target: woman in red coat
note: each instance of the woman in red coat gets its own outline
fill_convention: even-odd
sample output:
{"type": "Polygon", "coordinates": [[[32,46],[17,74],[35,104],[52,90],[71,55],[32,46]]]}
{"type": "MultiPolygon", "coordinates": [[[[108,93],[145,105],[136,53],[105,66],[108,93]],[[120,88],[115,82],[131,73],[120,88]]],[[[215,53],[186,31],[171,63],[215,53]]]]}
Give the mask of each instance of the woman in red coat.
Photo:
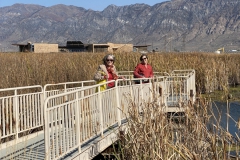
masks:
{"type": "MultiPolygon", "coordinates": [[[[125,79],[124,77],[120,76],[118,76],[114,63],[115,61],[115,56],[110,54],[107,54],[103,59],[103,64],[99,66],[94,76],[94,80],[96,80],[98,84],[99,83],[104,83],[108,81],[120,79],[125,79]]],[[[101,90],[103,90],[111,88],[115,86],[115,82],[111,82],[106,85],[101,86],[100,89],[101,90]]]]}
{"type": "MultiPolygon", "coordinates": [[[[146,54],[142,54],[140,58],[141,63],[140,63],[136,66],[133,75],[134,73],[134,78],[149,78],[153,78],[153,76],[154,76],[152,67],[149,63],[148,65],[148,58],[146,54]]],[[[148,80],[143,80],[144,83],[146,83],[150,81],[147,79],[148,80]]]]}

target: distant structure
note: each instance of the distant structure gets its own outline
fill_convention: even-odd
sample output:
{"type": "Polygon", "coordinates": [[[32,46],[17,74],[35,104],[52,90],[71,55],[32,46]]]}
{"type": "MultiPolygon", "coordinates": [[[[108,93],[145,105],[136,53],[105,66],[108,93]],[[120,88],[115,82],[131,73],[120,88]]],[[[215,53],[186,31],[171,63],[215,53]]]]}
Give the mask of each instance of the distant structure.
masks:
{"type": "Polygon", "coordinates": [[[217,54],[224,53],[225,51],[224,52],[224,47],[218,49],[214,52],[217,54]]]}
{"type": "Polygon", "coordinates": [[[148,52],[148,47],[152,45],[134,45],[133,48],[134,51],[137,52],[144,53],[148,53],[149,51],[148,52]]]}
{"type": "Polygon", "coordinates": [[[133,44],[117,44],[113,43],[99,44],[85,44],[80,41],[67,41],[66,46],[59,46],[59,51],[62,52],[92,52],[90,53],[107,52],[112,53],[119,52],[129,52],[133,51],[133,44]]]}
{"type": "Polygon", "coordinates": [[[123,44],[109,43],[111,42],[104,44],[84,44],[83,42],[79,41],[67,41],[65,46],[59,46],[58,44],[38,43],[33,43],[29,42],[26,44],[11,44],[19,47],[19,52],[25,52],[44,53],[63,52],[88,52],[93,53],[106,52],[110,53],[125,52],[131,52],[133,51],[143,53],[148,53],[148,47],[152,45],[137,45],[133,46],[133,44],[123,44]]]}
{"type": "Polygon", "coordinates": [[[84,44],[80,41],[67,41],[66,44],[66,46],[59,46],[59,52],[87,52],[88,50],[88,45],[86,44],[84,44]]]}
{"type": "Polygon", "coordinates": [[[26,44],[13,44],[11,45],[15,45],[19,47],[19,52],[27,52],[42,53],[49,53],[58,52],[58,44],[54,44],[42,43],[33,43],[29,42],[26,44]]]}
{"type": "Polygon", "coordinates": [[[183,37],[182,42],[182,51],[186,51],[186,34],[183,34],[183,35],[182,39],[183,37]]]}
{"type": "Polygon", "coordinates": [[[132,52],[133,50],[133,44],[120,44],[110,43],[106,43],[109,45],[108,50],[108,52],[113,53],[121,51],[122,52],[132,52]]]}

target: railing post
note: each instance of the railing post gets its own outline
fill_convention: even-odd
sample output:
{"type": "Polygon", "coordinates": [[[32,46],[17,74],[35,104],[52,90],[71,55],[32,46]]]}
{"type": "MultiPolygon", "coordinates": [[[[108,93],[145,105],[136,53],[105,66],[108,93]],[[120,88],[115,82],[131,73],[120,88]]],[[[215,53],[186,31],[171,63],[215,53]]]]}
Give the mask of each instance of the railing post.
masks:
{"type": "Polygon", "coordinates": [[[195,90],[193,91],[194,93],[193,101],[197,100],[196,99],[196,95],[195,82],[196,82],[195,79],[195,71],[194,69],[192,77],[192,81],[193,85],[192,83],[192,88],[195,90]]]}
{"type": "Polygon", "coordinates": [[[81,148],[80,135],[81,131],[80,130],[80,116],[81,114],[79,108],[80,107],[79,104],[79,94],[77,93],[79,93],[77,90],[76,95],[76,106],[75,104],[76,110],[76,134],[77,138],[76,136],[77,142],[79,153],[81,153],[81,148]]]}
{"type": "Polygon", "coordinates": [[[168,108],[168,102],[167,104],[168,99],[168,95],[170,91],[170,90],[169,86],[170,88],[169,79],[170,76],[166,77],[164,79],[164,90],[163,97],[163,101],[166,107],[166,111],[168,108]]]}
{"type": "Polygon", "coordinates": [[[158,89],[158,93],[160,97],[160,106],[162,106],[163,102],[163,89],[161,84],[162,83],[158,81],[158,86],[157,84],[158,89]]]}
{"type": "Polygon", "coordinates": [[[140,104],[144,101],[143,98],[143,81],[141,78],[140,83],[141,96],[139,100],[140,101],[142,102],[138,102],[138,103],[139,107],[139,111],[140,113],[143,112],[143,106],[141,105],[139,105],[140,104]]]}
{"type": "Polygon", "coordinates": [[[159,94],[161,98],[163,94],[162,93],[162,88],[163,87],[159,86],[159,94]]]}
{"type": "MultiPolygon", "coordinates": [[[[65,82],[64,87],[64,93],[68,92],[67,91],[67,84],[65,82]]],[[[68,99],[66,95],[64,98],[65,103],[67,100],[68,102],[68,99]]]]}
{"type": "Polygon", "coordinates": [[[115,87],[116,85],[115,89],[116,93],[115,91],[116,95],[116,102],[117,104],[116,103],[117,110],[117,114],[118,126],[121,126],[121,111],[119,97],[119,91],[118,84],[118,80],[115,81],[115,87]]]}
{"type": "Polygon", "coordinates": [[[49,140],[48,142],[49,138],[49,132],[50,134],[49,127],[49,117],[47,109],[47,102],[48,102],[45,98],[44,103],[44,110],[43,108],[44,116],[44,134],[45,150],[45,160],[49,160],[50,158],[50,153],[49,149],[50,151],[49,140]]]}
{"type": "Polygon", "coordinates": [[[14,98],[13,105],[13,109],[15,113],[14,114],[15,118],[15,122],[16,136],[17,137],[15,137],[17,141],[18,139],[18,133],[19,119],[18,102],[17,89],[15,89],[14,92],[14,98]]]}
{"type": "Polygon", "coordinates": [[[193,103],[193,95],[194,97],[193,91],[194,90],[190,89],[190,99],[193,103]]]}
{"type": "Polygon", "coordinates": [[[102,104],[102,94],[101,96],[102,92],[100,90],[100,86],[98,86],[98,98],[99,108],[100,122],[100,128],[101,136],[103,136],[103,119],[102,104]]]}
{"type": "Polygon", "coordinates": [[[148,79],[149,82],[147,82],[151,84],[150,85],[149,91],[150,91],[149,95],[151,95],[150,98],[150,102],[153,102],[155,92],[154,94],[155,90],[155,88],[153,87],[155,87],[153,83],[154,83],[153,80],[155,79],[148,79]]]}
{"type": "Polygon", "coordinates": [[[40,94],[41,107],[40,105],[41,109],[40,107],[41,116],[40,114],[41,118],[41,123],[44,127],[44,104],[46,97],[46,92],[45,94],[46,90],[45,92],[45,86],[42,88],[41,89],[42,94],[40,94]]]}

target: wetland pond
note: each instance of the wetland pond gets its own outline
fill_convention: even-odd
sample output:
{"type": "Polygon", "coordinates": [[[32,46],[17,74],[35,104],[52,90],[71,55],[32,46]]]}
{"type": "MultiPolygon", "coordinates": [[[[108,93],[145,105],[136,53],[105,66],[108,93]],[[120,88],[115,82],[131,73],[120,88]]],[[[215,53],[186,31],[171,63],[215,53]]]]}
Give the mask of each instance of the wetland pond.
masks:
{"type": "Polygon", "coordinates": [[[238,137],[240,133],[240,128],[238,128],[237,122],[239,121],[240,117],[240,103],[238,102],[229,102],[228,107],[226,102],[214,102],[213,105],[212,104],[214,114],[216,117],[217,118],[221,117],[220,124],[226,131],[228,126],[228,130],[235,138],[237,133],[238,137]],[[229,108],[229,113],[230,117],[228,119],[227,112],[227,108],[229,108]]]}
{"type": "MultiPolygon", "coordinates": [[[[228,130],[235,139],[237,136],[240,137],[240,124],[236,124],[239,123],[240,123],[240,103],[238,102],[229,102],[229,104],[222,102],[214,102],[212,106],[213,108],[214,115],[215,115],[217,119],[220,118],[220,124],[226,131],[228,127],[228,130]],[[226,115],[229,112],[230,117],[226,115]],[[229,110],[226,109],[229,108],[229,110]],[[230,107],[227,107],[228,106],[230,107]]],[[[237,156],[236,151],[233,150],[227,153],[233,157],[237,156]]]]}

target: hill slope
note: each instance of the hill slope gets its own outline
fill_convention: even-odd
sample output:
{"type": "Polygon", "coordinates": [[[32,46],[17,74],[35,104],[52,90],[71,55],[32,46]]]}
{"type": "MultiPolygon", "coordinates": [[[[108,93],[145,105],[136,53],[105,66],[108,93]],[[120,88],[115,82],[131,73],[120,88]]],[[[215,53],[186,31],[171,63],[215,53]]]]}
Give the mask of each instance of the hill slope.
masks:
{"type": "Polygon", "coordinates": [[[212,51],[225,46],[225,50],[240,49],[240,0],[172,0],[151,6],[144,4],[137,4],[119,7],[111,5],[100,12],[99,11],[87,10],[83,8],[74,6],[58,5],[47,7],[36,5],[17,4],[0,8],[0,51],[7,51],[17,49],[10,44],[16,43],[39,42],[57,43],[64,46],[67,40],[80,40],[85,43],[104,43],[108,42],[119,43],[132,43],[135,45],[147,44],[152,45],[150,49],[165,51],[171,51],[175,50],[182,51],[212,51]]]}

